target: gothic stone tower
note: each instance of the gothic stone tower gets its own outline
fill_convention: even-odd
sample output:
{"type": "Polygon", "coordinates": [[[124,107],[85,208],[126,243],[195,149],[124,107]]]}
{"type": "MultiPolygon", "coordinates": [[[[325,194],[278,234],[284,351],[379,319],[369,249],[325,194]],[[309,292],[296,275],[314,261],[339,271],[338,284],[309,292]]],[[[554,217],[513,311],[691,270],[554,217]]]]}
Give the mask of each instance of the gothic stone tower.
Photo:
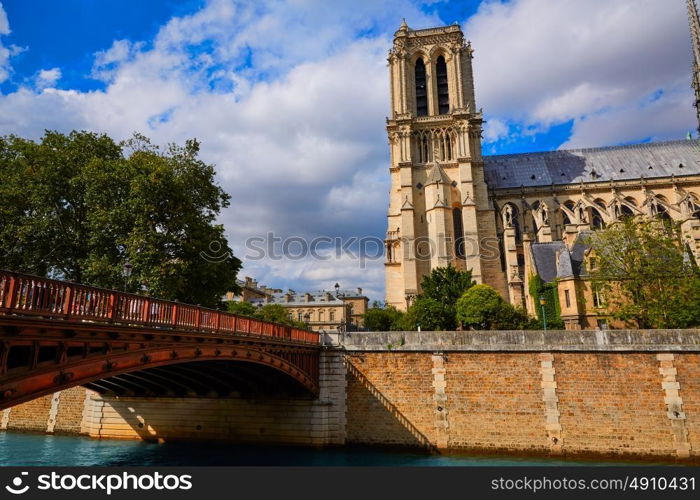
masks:
{"type": "Polygon", "coordinates": [[[386,243],[386,284],[388,304],[404,310],[420,291],[420,280],[433,269],[451,264],[460,269],[470,269],[476,282],[490,284],[507,297],[505,277],[501,267],[494,208],[489,198],[484,177],[481,149],[482,114],[476,108],[471,60],[473,52],[458,25],[413,31],[404,22],[395,34],[394,43],[388,57],[391,87],[391,117],[386,121],[391,155],[391,186],[386,243]]]}

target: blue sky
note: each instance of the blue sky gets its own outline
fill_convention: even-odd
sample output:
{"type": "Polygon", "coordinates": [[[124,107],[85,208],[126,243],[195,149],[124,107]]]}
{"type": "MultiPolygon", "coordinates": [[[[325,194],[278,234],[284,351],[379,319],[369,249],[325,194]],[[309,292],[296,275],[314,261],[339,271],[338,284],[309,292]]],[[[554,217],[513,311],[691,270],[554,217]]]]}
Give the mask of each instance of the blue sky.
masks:
{"type": "MultiPolygon", "coordinates": [[[[383,0],[326,1],[322,0],[266,1],[232,0],[0,0],[0,133],[39,138],[45,129],[90,129],[121,139],[139,131],[161,144],[196,137],[202,141],[202,158],[217,165],[220,183],[233,195],[232,206],[221,217],[236,253],[246,258],[245,239],[257,235],[316,237],[383,236],[388,195],[388,158],[383,117],[388,114],[387,52],[402,16],[413,29],[458,22],[473,45],[477,103],[485,112],[484,153],[496,154],[608,145],[681,138],[696,128],[690,88],[690,46],[684,0],[470,0],[455,1],[383,0]]],[[[364,286],[375,299],[383,296],[383,266],[380,259],[361,268],[355,259],[344,256],[326,261],[278,259],[245,260],[245,272],[274,287],[328,289],[338,280],[345,286],[364,286]]]]}

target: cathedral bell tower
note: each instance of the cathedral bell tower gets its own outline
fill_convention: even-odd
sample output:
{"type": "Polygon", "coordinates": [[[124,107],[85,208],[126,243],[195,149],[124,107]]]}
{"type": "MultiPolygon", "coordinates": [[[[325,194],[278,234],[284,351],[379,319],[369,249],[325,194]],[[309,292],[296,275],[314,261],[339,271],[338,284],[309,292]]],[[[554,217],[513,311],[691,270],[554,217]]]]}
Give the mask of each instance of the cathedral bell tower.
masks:
{"type": "Polygon", "coordinates": [[[404,311],[420,291],[420,280],[435,268],[450,264],[459,269],[469,269],[477,283],[488,283],[507,297],[496,232],[495,214],[484,179],[481,149],[482,113],[476,109],[472,69],[472,50],[458,25],[418,30],[411,30],[404,21],[396,34],[388,57],[391,89],[391,116],[386,120],[391,157],[391,183],[385,263],[387,303],[404,311]]]}

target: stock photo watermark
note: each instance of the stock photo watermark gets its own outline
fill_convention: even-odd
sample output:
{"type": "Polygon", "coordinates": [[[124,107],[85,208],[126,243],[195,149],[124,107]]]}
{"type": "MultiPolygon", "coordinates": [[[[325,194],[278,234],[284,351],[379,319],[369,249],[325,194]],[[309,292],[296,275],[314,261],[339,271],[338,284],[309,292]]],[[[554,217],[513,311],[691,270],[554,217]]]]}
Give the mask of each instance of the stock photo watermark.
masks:
{"type": "MultiPolygon", "coordinates": [[[[246,239],[244,259],[248,261],[279,261],[283,260],[296,261],[310,260],[323,261],[346,259],[357,263],[359,269],[366,269],[369,263],[381,261],[398,262],[402,260],[419,261],[429,261],[434,258],[447,259],[478,255],[484,260],[498,259],[500,255],[498,238],[461,238],[456,241],[450,234],[440,234],[435,238],[424,236],[414,238],[400,237],[384,240],[375,236],[350,237],[346,238],[341,237],[319,236],[311,239],[298,236],[280,237],[271,232],[263,236],[256,236],[246,239]]],[[[220,263],[233,256],[227,245],[217,241],[209,243],[208,250],[200,252],[201,258],[212,263],[220,263]]]]}

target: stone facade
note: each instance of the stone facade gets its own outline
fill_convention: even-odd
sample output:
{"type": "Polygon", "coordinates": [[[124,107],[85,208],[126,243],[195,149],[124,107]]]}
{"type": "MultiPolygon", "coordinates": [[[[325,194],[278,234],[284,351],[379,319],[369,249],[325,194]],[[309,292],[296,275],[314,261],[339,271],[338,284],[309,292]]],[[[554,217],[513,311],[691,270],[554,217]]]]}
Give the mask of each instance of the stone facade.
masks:
{"type": "MultiPolygon", "coordinates": [[[[433,269],[450,264],[460,269],[470,269],[476,282],[490,284],[514,305],[525,306],[532,315],[537,307],[529,293],[529,281],[538,271],[532,257],[532,244],[563,242],[570,251],[579,234],[598,229],[628,216],[669,218],[679,223],[696,258],[700,258],[700,147],[697,140],[688,140],[593,149],[481,157],[482,114],[476,105],[472,67],[473,50],[457,25],[414,31],[404,23],[396,33],[388,59],[391,85],[391,115],[387,122],[390,152],[390,189],[386,246],[386,302],[405,310],[420,291],[420,279],[433,269]]],[[[560,303],[565,303],[564,288],[569,288],[569,305],[563,314],[568,329],[596,327],[598,312],[592,303],[590,286],[579,276],[554,276],[571,282],[561,289],[560,303]]],[[[694,49],[700,55],[699,26],[693,2],[694,49]]]]}
{"type": "Polygon", "coordinates": [[[227,295],[226,300],[246,301],[257,307],[262,307],[269,304],[276,304],[285,308],[290,319],[306,323],[311,330],[322,332],[335,332],[362,328],[364,321],[363,316],[368,308],[369,298],[363,294],[362,288],[349,290],[302,292],[297,292],[291,289],[286,292],[276,289],[271,289],[265,286],[259,286],[254,282],[256,290],[265,291],[263,296],[253,295],[244,288],[242,294],[237,296],[227,295]]]}

